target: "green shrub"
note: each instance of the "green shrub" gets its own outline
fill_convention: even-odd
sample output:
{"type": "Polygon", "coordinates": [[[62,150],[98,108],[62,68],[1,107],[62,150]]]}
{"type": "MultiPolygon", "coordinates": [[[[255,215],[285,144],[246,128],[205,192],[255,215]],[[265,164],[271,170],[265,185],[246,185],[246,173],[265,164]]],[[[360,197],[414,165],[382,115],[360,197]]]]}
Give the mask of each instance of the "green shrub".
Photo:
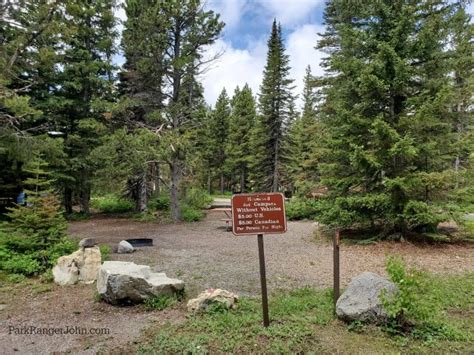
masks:
{"type": "Polygon", "coordinates": [[[193,222],[202,220],[205,216],[205,214],[202,210],[198,209],[197,209],[186,204],[182,204],[181,206],[181,210],[182,218],[185,222],[193,222]]]}
{"type": "Polygon", "coordinates": [[[157,197],[151,198],[148,204],[148,208],[151,210],[161,211],[165,211],[169,209],[170,205],[170,196],[166,194],[167,195],[161,195],[157,197]]]}
{"type": "Polygon", "coordinates": [[[465,299],[473,290],[472,275],[468,275],[469,280],[456,280],[456,276],[442,279],[414,269],[407,271],[403,260],[399,257],[389,257],[387,263],[387,271],[392,281],[398,286],[399,292],[389,298],[385,293],[381,293],[381,299],[389,318],[384,327],[390,334],[403,335],[408,334],[415,338],[430,341],[434,339],[461,340],[469,339],[470,335],[460,329],[457,322],[450,321],[446,316],[446,311],[452,307],[467,308],[465,299]]]}
{"type": "Polygon", "coordinates": [[[134,203],[127,199],[116,196],[111,194],[112,195],[108,195],[101,197],[96,197],[91,200],[91,206],[96,209],[103,213],[123,213],[130,212],[134,210],[134,203]]]}
{"type": "Polygon", "coordinates": [[[308,199],[298,198],[294,198],[285,204],[286,215],[289,220],[314,219],[318,215],[317,201],[308,199]]]}
{"type": "Polygon", "coordinates": [[[187,192],[184,201],[185,204],[195,209],[204,209],[208,207],[209,205],[213,200],[213,199],[205,190],[195,187],[191,187],[187,192]]]}
{"type": "Polygon", "coordinates": [[[22,274],[28,276],[36,274],[41,270],[41,266],[39,262],[35,258],[33,254],[28,254],[24,255],[20,254],[11,254],[6,260],[2,261],[1,266],[3,270],[11,274],[22,274]]]}
{"type": "Polygon", "coordinates": [[[36,233],[32,235],[20,234],[9,234],[0,231],[0,269],[10,274],[21,274],[26,276],[39,275],[51,269],[55,264],[58,258],[63,255],[69,254],[77,249],[77,242],[68,238],[65,236],[50,245],[46,245],[38,241],[36,233]]]}

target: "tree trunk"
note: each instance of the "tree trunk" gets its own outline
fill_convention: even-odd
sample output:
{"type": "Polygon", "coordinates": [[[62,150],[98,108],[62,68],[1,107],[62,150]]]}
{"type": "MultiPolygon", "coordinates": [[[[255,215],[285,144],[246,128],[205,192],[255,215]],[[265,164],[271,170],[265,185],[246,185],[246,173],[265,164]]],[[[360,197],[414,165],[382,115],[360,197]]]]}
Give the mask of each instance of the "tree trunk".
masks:
{"type": "Polygon", "coordinates": [[[211,170],[208,171],[207,182],[207,186],[208,192],[211,196],[212,192],[212,183],[211,174],[211,170]]]}
{"type": "Polygon", "coordinates": [[[224,184],[224,174],[222,171],[220,174],[220,190],[221,194],[224,194],[225,189],[224,184]]]}
{"type": "Polygon", "coordinates": [[[160,195],[161,190],[160,173],[160,165],[161,164],[157,163],[155,165],[155,174],[154,178],[155,184],[155,191],[156,195],[160,195]]]}
{"type": "Polygon", "coordinates": [[[278,192],[279,184],[278,166],[279,160],[279,151],[278,142],[276,142],[275,145],[275,149],[273,167],[273,175],[271,191],[274,192],[278,192]]]}
{"type": "Polygon", "coordinates": [[[140,177],[140,179],[138,183],[137,200],[137,212],[146,212],[147,210],[148,195],[147,190],[147,175],[145,171],[140,177]]]}
{"type": "Polygon", "coordinates": [[[243,168],[240,175],[240,192],[243,193],[245,192],[245,188],[246,174],[246,170],[247,169],[243,168]]]}
{"type": "Polygon", "coordinates": [[[72,191],[69,187],[65,187],[64,192],[64,208],[67,215],[69,215],[73,213],[72,204],[72,191]]]}
{"type": "Polygon", "coordinates": [[[81,213],[88,214],[90,213],[90,187],[86,187],[80,191],[80,209],[81,213]]]}
{"type": "Polygon", "coordinates": [[[179,186],[181,175],[181,169],[180,162],[178,157],[174,157],[170,167],[171,173],[170,199],[170,203],[171,215],[172,220],[176,222],[181,220],[181,212],[179,204],[179,186]]]}

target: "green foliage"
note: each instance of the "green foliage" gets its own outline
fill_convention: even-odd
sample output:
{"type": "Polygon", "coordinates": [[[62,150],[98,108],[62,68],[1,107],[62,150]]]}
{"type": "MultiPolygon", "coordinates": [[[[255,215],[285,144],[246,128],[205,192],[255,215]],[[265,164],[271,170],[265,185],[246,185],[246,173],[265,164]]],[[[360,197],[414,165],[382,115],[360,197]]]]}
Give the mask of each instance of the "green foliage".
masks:
{"type": "Polygon", "coordinates": [[[101,255],[101,258],[102,262],[105,261],[109,260],[110,256],[111,250],[110,246],[105,244],[103,244],[99,246],[100,251],[101,255]]]}
{"type": "Polygon", "coordinates": [[[77,243],[69,239],[63,235],[58,239],[56,238],[45,244],[34,235],[22,234],[18,231],[12,231],[9,227],[9,232],[7,233],[0,231],[0,269],[11,274],[21,274],[26,276],[39,275],[47,271],[53,267],[59,257],[72,252],[77,249],[77,243]]]}
{"type": "Polygon", "coordinates": [[[205,190],[195,187],[193,187],[188,190],[184,199],[185,204],[196,209],[203,209],[208,208],[208,207],[213,200],[213,199],[205,190]]]}
{"type": "Polygon", "coordinates": [[[251,88],[246,84],[242,89],[236,88],[231,103],[232,108],[229,120],[229,129],[226,148],[227,165],[229,170],[240,175],[240,192],[246,192],[248,187],[249,166],[252,159],[252,155],[248,153],[251,149],[251,135],[256,119],[256,103],[251,88]]]}
{"type": "Polygon", "coordinates": [[[124,213],[133,211],[135,205],[131,201],[121,197],[111,194],[105,196],[93,198],[91,202],[91,206],[96,209],[103,213],[124,213]]]}
{"type": "Polygon", "coordinates": [[[466,300],[473,291],[473,273],[462,276],[450,276],[442,278],[427,274],[413,269],[407,270],[403,261],[400,257],[390,257],[387,262],[387,271],[392,281],[399,287],[399,292],[393,296],[389,297],[384,292],[381,296],[382,302],[390,318],[384,328],[390,333],[395,335],[408,333],[412,337],[421,339],[425,341],[432,341],[436,339],[459,340],[469,340],[472,335],[463,331],[460,322],[447,317],[447,311],[451,308],[457,308],[464,309],[469,308],[469,304],[466,300]]]}
{"type": "Polygon", "coordinates": [[[325,13],[326,30],[317,47],[328,54],[323,63],[329,75],[316,81],[320,93],[324,100],[319,108],[323,134],[318,167],[321,174],[321,183],[328,187],[330,196],[335,202],[331,210],[323,215],[324,223],[344,227],[372,224],[376,222],[393,231],[406,234],[412,231],[428,231],[436,229],[436,223],[447,217],[446,203],[456,195],[456,191],[472,183],[463,180],[463,170],[470,167],[472,147],[472,95],[466,93],[472,91],[472,40],[472,26],[461,2],[450,3],[443,1],[427,4],[420,1],[407,3],[370,1],[355,7],[348,1],[328,1],[325,13]],[[453,41],[450,53],[446,56],[446,43],[453,41]]]}
{"type": "Polygon", "coordinates": [[[293,110],[293,97],[291,92],[293,80],[289,79],[289,58],[285,51],[280,25],[274,19],[268,43],[267,61],[264,69],[263,78],[259,98],[259,108],[260,114],[257,118],[251,139],[252,152],[251,173],[250,179],[253,180],[254,190],[259,191],[278,191],[280,187],[280,175],[282,171],[282,159],[286,132],[292,118],[293,110]]]}
{"type": "Polygon", "coordinates": [[[161,211],[165,211],[169,210],[170,204],[170,199],[169,195],[160,195],[160,196],[150,199],[148,204],[148,208],[151,210],[161,211]]]}
{"type": "Polygon", "coordinates": [[[26,276],[22,274],[9,274],[7,277],[7,281],[11,283],[20,283],[26,280],[26,276]]]}
{"type": "Polygon", "coordinates": [[[40,263],[36,259],[34,254],[29,254],[25,255],[21,254],[10,254],[7,258],[3,260],[1,264],[1,268],[5,271],[12,274],[22,274],[28,276],[35,274],[41,271],[41,267],[40,263]]]}
{"type": "Polygon", "coordinates": [[[318,201],[309,199],[299,198],[294,198],[287,202],[286,201],[285,207],[286,215],[289,220],[314,219],[318,217],[318,201]]]}
{"type": "Polygon", "coordinates": [[[151,297],[146,299],[144,303],[146,309],[149,310],[163,310],[167,308],[170,308],[174,306],[180,301],[181,301],[182,297],[175,295],[171,295],[173,296],[157,296],[151,297]]]}
{"type": "Polygon", "coordinates": [[[181,209],[182,217],[183,221],[188,222],[193,222],[202,220],[205,216],[205,214],[202,210],[186,204],[181,204],[181,209]]]}

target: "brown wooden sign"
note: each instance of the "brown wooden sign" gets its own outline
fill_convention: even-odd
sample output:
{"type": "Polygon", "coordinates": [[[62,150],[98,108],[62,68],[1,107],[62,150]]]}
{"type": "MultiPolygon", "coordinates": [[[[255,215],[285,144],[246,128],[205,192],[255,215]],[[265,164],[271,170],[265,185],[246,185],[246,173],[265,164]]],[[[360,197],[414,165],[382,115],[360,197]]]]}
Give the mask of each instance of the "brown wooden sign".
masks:
{"type": "Polygon", "coordinates": [[[285,211],[284,198],[283,194],[279,193],[257,193],[255,194],[241,194],[232,196],[232,219],[233,233],[236,235],[276,234],[286,232],[287,228],[285,211]]]}

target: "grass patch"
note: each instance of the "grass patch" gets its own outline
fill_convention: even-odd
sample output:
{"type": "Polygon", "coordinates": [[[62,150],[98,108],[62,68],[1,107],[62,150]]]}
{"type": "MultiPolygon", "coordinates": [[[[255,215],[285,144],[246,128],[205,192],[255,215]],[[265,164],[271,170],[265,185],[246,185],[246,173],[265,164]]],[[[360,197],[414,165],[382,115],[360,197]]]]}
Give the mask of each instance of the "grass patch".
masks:
{"type": "Polygon", "coordinates": [[[145,300],[144,303],[145,309],[150,310],[163,310],[174,306],[184,299],[184,293],[180,293],[182,294],[176,294],[169,296],[157,296],[151,297],[145,300]]]}
{"type": "Polygon", "coordinates": [[[102,262],[109,260],[111,251],[111,249],[109,245],[103,244],[104,245],[99,245],[100,252],[101,254],[101,258],[102,262]]]}
{"type": "Polygon", "coordinates": [[[140,349],[141,353],[155,352],[160,353],[191,353],[224,352],[236,353],[267,352],[279,353],[292,352],[297,349],[310,351],[314,351],[317,347],[317,339],[313,326],[329,323],[333,318],[331,295],[328,291],[320,292],[309,289],[302,289],[291,292],[279,293],[270,298],[270,310],[273,321],[271,327],[266,329],[262,328],[261,307],[258,299],[244,297],[240,301],[237,309],[229,311],[221,309],[200,315],[191,316],[186,322],[180,325],[168,325],[158,331],[152,343],[140,349]]]}
{"type": "Polygon", "coordinates": [[[432,322],[420,322],[407,333],[387,332],[387,328],[364,324],[359,322],[347,324],[334,318],[333,311],[331,290],[316,290],[309,288],[300,289],[289,292],[277,292],[270,297],[270,308],[271,325],[267,329],[262,326],[260,298],[240,298],[239,307],[235,310],[218,310],[191,316],[179,324],[165,324],[147,330],[144,335],[146,340],[139,350],[141,354],[154,353],[294,353],[368,353],[421,352],[428,353],[434,350],[442,352],[472,352],[472,338],[470,334],[474,333],[474,321],[470,315],[474,310],[472,300],[474,293],[474,272],[462,275],[441,277],[425,273],[429,288],[423,291],[425,297],[436,304],[437,315],[432,322]]]}

